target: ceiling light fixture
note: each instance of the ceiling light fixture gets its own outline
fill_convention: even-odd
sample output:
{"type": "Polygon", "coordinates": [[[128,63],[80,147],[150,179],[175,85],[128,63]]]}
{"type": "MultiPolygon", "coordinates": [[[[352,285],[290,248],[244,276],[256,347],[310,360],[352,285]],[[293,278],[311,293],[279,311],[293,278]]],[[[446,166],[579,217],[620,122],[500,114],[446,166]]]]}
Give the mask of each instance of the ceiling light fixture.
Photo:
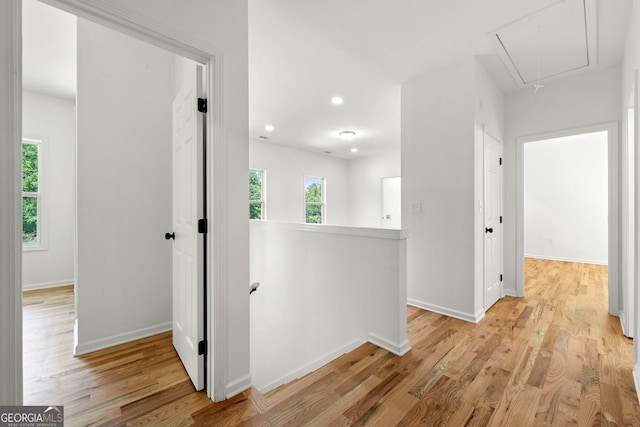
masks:
{"type": "Polygon", "coordinates": [[[332,104],[336,105],[340,105],[343,104],[344,101],[342,97],[336,96],[331,99],[332,104]]]}
{"type": "Polygon", "coordinates": [[[350,149],[352,150],[349,150],[353,153],[357,153],[358,152],[358,148],[354,148],[356,147],[350,149]]]}
{"type": "Polygon", "coordinates": [[[274,130],[275,129],[273,125],[266,125],[265,128],[266,131],[270,132],[274,130]]]}
{"type": "Polygon", "coordinates": [[[357,134],[353,131],[343,131],[339,133],[339,135],[342,139],[346,141],[350,141],[353,140],[356,135],[357,134]]]}

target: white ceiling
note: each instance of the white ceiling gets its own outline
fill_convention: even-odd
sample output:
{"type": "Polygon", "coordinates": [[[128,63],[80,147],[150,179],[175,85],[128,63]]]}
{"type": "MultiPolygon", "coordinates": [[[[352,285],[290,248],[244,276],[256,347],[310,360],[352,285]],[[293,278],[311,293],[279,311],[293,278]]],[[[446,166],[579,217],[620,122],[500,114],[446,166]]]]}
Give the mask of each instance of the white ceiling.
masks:
{"type": "Polygon", "coordinates": [[[76,87],[76,17],[41,3],[35,0],[23,0],[23,88],[30,90],[64,98],[75,99],[76,87]]]}
{"type": "MultiPolygon", "coordinates": [[[[249,0],[249,52],[250,136],[254,139],[262,135],[269,137],[269,141],[319,152],[327,150],[340,157],[352,158],[349,147],[359,147],[358,157],[375,154],[400,145],[400,86],[403,81],[444,65],[476,56],[506,93],[520,88],[503,63],[489,33],[558,3],[582,3],[583,0],[401,0],[249,0]],[[351,143],[342,142],[336,133],[344,129],[357,131],[360,135],[351,143]],[[345,103],[338,107],[331,105],[330,100],[333,95],[343,95],[345,103]],[[263,130],[266,123],[275,126],[273,133],[263,130]]],[[[622,57],[631,0],[597,0],[597,32],[598,68],[619,64],[622,57]]],[[[550,48],[572,42],[576,34],[556,25],[544,33],[545,46],[550,48]]],[[[534,52],[523,52],[528,57],[536,56],[534,52]]]]}
{"type": "MultiPolygon", "coordinates": [[[[553,7],[567,3],[572,9],[587,0],[325,0],[249,0],[249,106],[250,136],[253,140],[265,135],[272,142],[320,153],[330,151],[332,156],[347,158],[371,155],[398,148],[400,143],[400,88],[403,81],[444,65],[475,56],[506,93],[522,88],[507,70],[490,35],[498,29],[519,27],[510,25],[547,8],[567,11],[567,7],[553,7]],[[336,135],[342,130],[354,130],[358,135],[350,144],[343,141],[336,135]],[[345,98],[341,106],[332,105],[330,99],[337,95],[345,98]],[[263,127],[272,124],[276,129],[268,133],[263,127]],[[352,146],[360,149],[356,155],[350,152],[352,146]]],[[[33,0],[24,0],[24,48],[23,79],[26,88],[65,97],[75,97],[76,43],[75,18],[33,0]]],[[[621,63],[631,0],[594,0],[596,4],[597,61],[595,67],[607,67],[621,63]]],[[[572,26],[544,29],[541,57],[559,46],[580,46],[578,27],[579,17],[572,26]]],[[[537,54],[537,44],[525,37],[518,54],[529,60],[537,54]]],[[[566,57],[579,58],[581,53],[566,52],[566,57]]]]}

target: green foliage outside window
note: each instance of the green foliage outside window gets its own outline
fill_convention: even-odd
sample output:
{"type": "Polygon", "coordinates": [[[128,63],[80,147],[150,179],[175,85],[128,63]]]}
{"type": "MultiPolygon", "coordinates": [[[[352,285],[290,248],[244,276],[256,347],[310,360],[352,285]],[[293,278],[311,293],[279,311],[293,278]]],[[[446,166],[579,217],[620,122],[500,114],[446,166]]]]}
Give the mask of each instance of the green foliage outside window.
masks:
{"type": "Polygon", "coordinates": [[[249,219],[263,219],[263,199],[262,195],[263,191],[263,171],[250,170],[249,175],[249,198],[250,202],[249,207],[249,219]]]}
{"type": "Polygon", "coordinates": [[[39,181],[39,144],[22,143],[22,186],[23,194],[22,213],[23,243],[33,243],[38,241],[38,201],[39,181]]]}
{"type": "Polygon", "coordinates": [[[305,177],[305,223],[323,224],[323,178],[317,178],[305,177]]]}

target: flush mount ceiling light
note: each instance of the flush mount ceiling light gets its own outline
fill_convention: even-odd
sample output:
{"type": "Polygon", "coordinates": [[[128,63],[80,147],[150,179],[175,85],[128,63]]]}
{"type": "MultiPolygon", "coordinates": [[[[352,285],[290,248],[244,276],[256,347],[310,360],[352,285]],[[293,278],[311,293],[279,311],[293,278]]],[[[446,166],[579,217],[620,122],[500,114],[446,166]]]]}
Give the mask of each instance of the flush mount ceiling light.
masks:
{"type": "Polygon", "coordinates": [[[343,104],[344,101],[342,97],[336,96],[331,99],[332,104],[336,105],[340,105],[343,104]]]}
{"type": "Polygon", "coordinates": [[[274,130],[275,129],[273,125],[266,125],[265,128],[266,131],[270,132],[274,130]]]}
{"type": "Polygon", "coordinates": [[[358,152],[358,148],[354,148],[356,147],[350,149],[352,150],[349,150],[353,153],[357,153],[358,152]]]}
{"type": "Polygon", "coordinates": [[[351,141],[356,135],[357,134],[353,131],[343,131],[339,133],[339,135],[343,140],[347,141],[351,141]]]}

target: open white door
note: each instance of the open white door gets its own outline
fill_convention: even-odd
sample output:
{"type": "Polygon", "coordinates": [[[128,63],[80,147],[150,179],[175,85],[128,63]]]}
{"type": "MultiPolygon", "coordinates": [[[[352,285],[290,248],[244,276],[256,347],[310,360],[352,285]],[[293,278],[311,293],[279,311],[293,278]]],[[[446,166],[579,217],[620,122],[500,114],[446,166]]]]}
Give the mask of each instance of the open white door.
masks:
{"type": "Polygon", "coordinates": [[[487,311],[496,301],[502,297],[502,274],[501,270],[502,246],[502,227],[501,220],[502,190],[501,155],[502,149],[501,144],[485,132],[484,137],[484,234],[484,307],[487,311]]]}
{"type": "Polygon", "coordinates": [[[395,229],[401,229],[401,177],[393,177],[391,178],[382,178],[382,228],[395,229]]]}
{"type": "Polygon", "coordinates": [[[199,233],[198,221],[203,218],[204,209],[203,176],[203,115],[198,110],[198,97],[202,95],[202,71],[199,65],[191,75],[185,71],[183,86],[173,102],[173,278],[173,344],[196,389],[200,390],[204,388],[205,373],[204,364],[205,357],[198,344],[205,341],[204,332],[204,235],[199,233]]]}

